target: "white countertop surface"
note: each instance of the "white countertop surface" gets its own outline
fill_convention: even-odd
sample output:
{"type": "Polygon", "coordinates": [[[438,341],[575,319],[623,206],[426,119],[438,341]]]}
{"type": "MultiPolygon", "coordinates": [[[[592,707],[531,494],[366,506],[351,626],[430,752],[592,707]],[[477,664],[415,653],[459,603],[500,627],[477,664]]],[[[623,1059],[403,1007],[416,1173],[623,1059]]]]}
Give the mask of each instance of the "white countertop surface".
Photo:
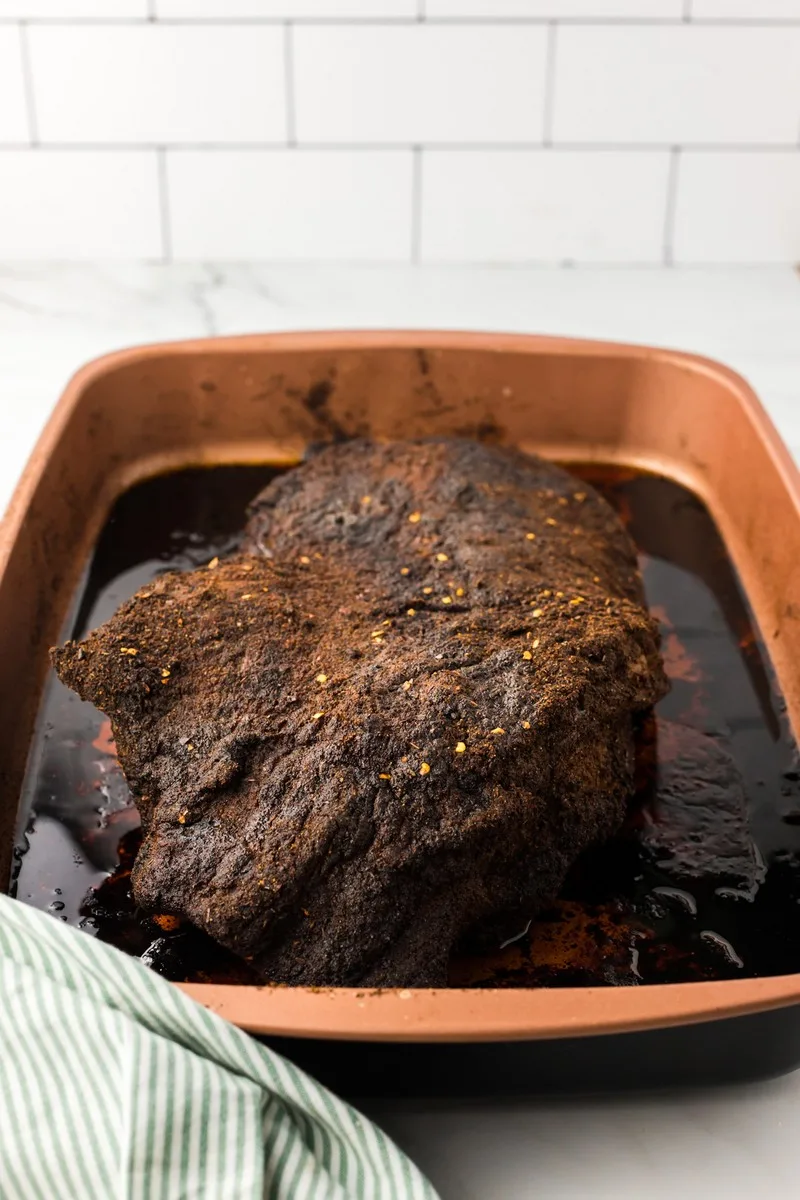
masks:
{"type": "MultiPolygon", "coordinates": [[[[579,270],[182,265],[0,265],[0,512],[4,509],[31,448],[70,374],[89,358],[129,344],[202,335],[334,327],[439,327],[539,332],[653,343],[699,352],[725,361],[750,379],[791,450],[800,458],[800,277],[789,268],[692,270],[620,269],[579,270]]],[[[648,1200],[797,1196],[800,1174],[800,1071],[776,1081],[741,1087],[622,1098],[522,1102],[468,1107],[381,1102],[368,1109],[430,1176],[445,1200],[593,1200],[626,1197],[648,1200]]]]}

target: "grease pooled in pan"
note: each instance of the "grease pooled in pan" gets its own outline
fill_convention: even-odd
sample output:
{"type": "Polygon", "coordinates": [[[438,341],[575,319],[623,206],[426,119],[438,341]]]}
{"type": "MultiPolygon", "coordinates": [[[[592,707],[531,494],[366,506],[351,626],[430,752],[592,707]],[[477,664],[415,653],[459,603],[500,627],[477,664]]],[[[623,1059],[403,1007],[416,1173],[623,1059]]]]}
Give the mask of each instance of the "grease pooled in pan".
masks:
{"type": "MultiPolygon", "coordinates": [[[[689,492],[669,480],[616,468],[570,467],[601,490],[623,518],[637,544],[650,607],[661,623],[672,690],[638,732],[638,788],[625,826],[617,838],[575,864],[556,909],[531,920],[525,912],[503,947],[465,947],[451,965],[450,982],[462,986],[531,986],[630,985],[780,974],[800,970],[800,774],[782,702],[733,567],[706,508],[689,492]]],[[[138,956],[172,980],[254,983],[247,966],[191,927],[168,916],[145,916],[132,905],[128,878],[139,840],[138,817],[116,762],[105,718],[52,679],[45,696],[22,802],[13,878],[17,896],[138,956]]],[[[98,545],[66,636],[79,636],[108,618],[121,602],[163,570],[192,568],[234,548],[246,504],[275,472],[266,466],[186,470],[138,485],[118,501],[98,545]]]]}

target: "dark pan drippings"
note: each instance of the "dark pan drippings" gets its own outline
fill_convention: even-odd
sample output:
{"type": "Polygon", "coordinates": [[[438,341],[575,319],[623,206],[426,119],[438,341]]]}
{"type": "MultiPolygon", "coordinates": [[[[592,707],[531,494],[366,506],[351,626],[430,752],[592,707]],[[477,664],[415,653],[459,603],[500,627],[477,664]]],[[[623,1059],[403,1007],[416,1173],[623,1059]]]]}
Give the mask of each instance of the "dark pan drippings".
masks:
{"type": "MultiPolygon", "coordinates": [[[[800,773],[780,694],[732,565],[708,512],[688,491],[667,480],[617,468],[570,467],[601,490],[625,521],[639,549],[649,604],[661,622],[672,691],[639,731],[638,786],[625,828],[615,840],[580,860],[571,873],[558,908],[531,923],[524,912],[510,926],[504,947],[466,946],[451,966],[451,984],[475,986],[537,986],[628,985],[772,975],[800,970],[800,773]]],[[[128,875],[139,842],[138,817],[114,757],[108,722],[53,678],[48,685],[24,791],[14,867],[14,888],[18,897],[137,955],[171,980],[253,983],[248,967],[187,924],[167,916],[146,916],[134,909],[128,875]]],[[[276,473],[271,468],[235,467],[185,471],[146,482],[120,498],[99,543],[66,636],[79,637],[111,616],[123,600],[164,570],[192,568],[234,548],[247,501],[276,473]]]]}

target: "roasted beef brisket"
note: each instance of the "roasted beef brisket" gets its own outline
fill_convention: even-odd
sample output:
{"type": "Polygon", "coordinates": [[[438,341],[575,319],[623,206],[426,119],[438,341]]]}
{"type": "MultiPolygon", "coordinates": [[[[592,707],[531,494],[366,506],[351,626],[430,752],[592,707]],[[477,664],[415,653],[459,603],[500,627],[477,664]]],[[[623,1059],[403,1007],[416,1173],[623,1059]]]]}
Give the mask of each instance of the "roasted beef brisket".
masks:
{"type": "Polygon", "coordinates": [[[533,911],[553,900],[577,855],[619,828],[631,788],[634,720],[666,691],[655,624],[646,613],[633,545],[607,504],[563,469],[523,453],[457,440],[381,443],[354,441],[328,446],[270,484],[253,504],[243,551],[206,569],[165,575],[138,593],[102,628],[53,652],[61,680],[110,716],[123,768],[140,808],[145,837],[132,878],[135,898],[148,909],[182,915],[251,962],[265,980],[318,985],[443,985],[450,951],[463,934],[504,913],[533,911]]]}

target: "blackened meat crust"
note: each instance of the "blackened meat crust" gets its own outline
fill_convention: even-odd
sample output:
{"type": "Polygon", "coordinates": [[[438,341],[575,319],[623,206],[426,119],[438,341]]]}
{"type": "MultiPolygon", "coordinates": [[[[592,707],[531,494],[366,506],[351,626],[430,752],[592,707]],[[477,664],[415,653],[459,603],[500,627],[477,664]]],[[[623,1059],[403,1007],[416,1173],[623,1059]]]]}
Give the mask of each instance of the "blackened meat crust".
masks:
{"type": "Polygon", "coordinates": [[[633,546],[611,509],[591,488],[535,456],[461,440],[382,443],[355,441],[327,447],[271,484],[252,506],[244,551],[208,569],[165,576],[142,590],[99,630],[52,653],[61,680],[110,716],[122,765],[141,811],[145,836],[132,879],[138,904],[186,917],[253,964],[265,980],[312,985],[444,985],[450,950],[465,932],[497,915],[521,909],[529,913],[553,900],[574,858],[618,829],[632,785],[633,721],[666,691],[656,627],[646,612],[633,546]]]}

